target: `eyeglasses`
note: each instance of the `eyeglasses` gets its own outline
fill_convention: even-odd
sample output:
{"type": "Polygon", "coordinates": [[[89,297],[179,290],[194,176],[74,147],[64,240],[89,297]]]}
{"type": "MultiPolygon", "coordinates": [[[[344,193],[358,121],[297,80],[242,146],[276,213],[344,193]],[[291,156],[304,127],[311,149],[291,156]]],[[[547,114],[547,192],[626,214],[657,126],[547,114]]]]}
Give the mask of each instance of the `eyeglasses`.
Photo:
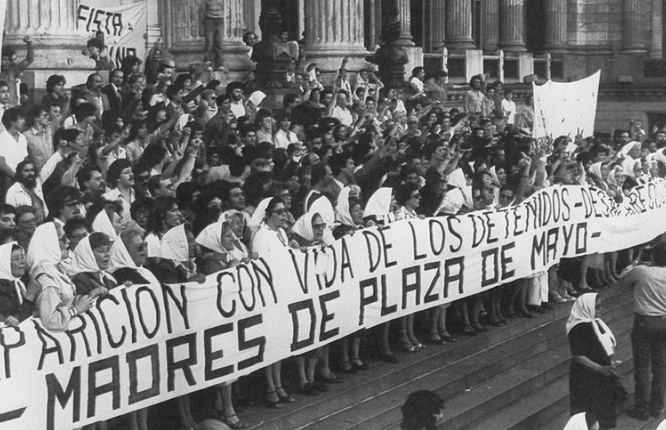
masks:
{"type": "Polygon", "coordinates": [[[323,229],[327,227],[327,224],[325,223],[322,223],[318,224],[312,224],[312,228],[315,229],[323,229]]]}
{"type": "Polygon", "coordinates": [[[64,202],[63,207],[74,207],[79,205],[81,203],[78,201],[75,201],[71,202],[65,203],[64,202]]]}

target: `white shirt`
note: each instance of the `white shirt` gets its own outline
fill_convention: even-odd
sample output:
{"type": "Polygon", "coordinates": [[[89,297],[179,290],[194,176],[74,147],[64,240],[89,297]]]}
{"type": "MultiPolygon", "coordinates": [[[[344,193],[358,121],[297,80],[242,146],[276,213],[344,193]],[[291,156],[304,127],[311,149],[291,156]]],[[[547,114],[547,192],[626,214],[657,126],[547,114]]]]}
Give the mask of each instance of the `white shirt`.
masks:
{"type": "Polygon", "coordinates": [[[336,105],[332,111],[331,117],[338,119],[343,125],[347,126],[351,126],[353,122],[353,117],[350,110],[347,108],[343,108],[336,105]]]}
{"type": "Polygon", "coordinates": [[[253,252],[255,252],[260,256],[265,256],[269,253],[277,249],[283,249],[288,247],[288,239],[284,229],[273,230],[264,223],[262,223],[258,231],[254,235],[251,248],[253,252]]]}
{"type": "Polygon", "coordinates": [[[28,156],[27,144],[27,140],[23,134],[19,133],[19,138],[17,142],[12,135],[7,130],[0,132],[0,156],[4,157],[6,165],[15,171],[16,170],[16,166],[28,156]]]}
{"type": "Polygon", "coordinates": [[[125,220],[129,220],[131,218],[130,207],[135,200],[136,199],[134,190],[130,188],[130,195],[129,200],[116,188],[115,188],[103,194],[103,198],[112,201],[120,201],[123,206],[123,216],[125,220]]]}
{"type": "MultiPolygon", "coordinates": [[[[5,199],[5,203],[9,204],[15,207],[23,205],[29,206],[33,206],[33,201],[29,192],[18,182],[15,182],[7,191],[5,199]]],[[[44,202],[44,198],[40,182],[38,179],[37,184],[34,190],[35,195],[41,200],[44,217],[48,217],[48,210],[44,202]]]]}
{"type": "Polygon", "coordinates": [[[285,148],[291,143],[297,143],[298,139],[297,135],[293,132],[289,130],[285,132],[284,130],[278,129],[273,138],[273,143],[276,148],[285,148]]]}
{"type": "Polygon", "coordinates": [[[232,102],[231,105],[231,110],[236,117],[236,118],[240,118],[240,117],[245,115],[246,114],[246,110],[244,104],[241,102],[232,102]]]}
{"type": "Polygon", "coordinates": [[[508,99],[503,99],[501,105],[502,109],[504,112],[507,119],[507,124],[513,125],[515,121],[516,107],[516,106],[515,102],[507,100],[508,99]]]}

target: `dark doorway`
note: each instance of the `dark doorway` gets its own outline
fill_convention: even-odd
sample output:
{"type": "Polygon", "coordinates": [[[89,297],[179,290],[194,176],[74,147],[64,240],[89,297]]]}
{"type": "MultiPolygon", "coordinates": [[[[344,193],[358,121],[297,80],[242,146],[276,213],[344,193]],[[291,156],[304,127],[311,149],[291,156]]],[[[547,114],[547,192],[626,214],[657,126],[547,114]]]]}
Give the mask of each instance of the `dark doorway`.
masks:
{"type": "Polygon", "coordinates": [[[525,18],[526,40],[526,47],[529,52],[536,53],[543,53],[546,41],[546,19],[545,0],[530,0],[525,2],[525,18]]]}

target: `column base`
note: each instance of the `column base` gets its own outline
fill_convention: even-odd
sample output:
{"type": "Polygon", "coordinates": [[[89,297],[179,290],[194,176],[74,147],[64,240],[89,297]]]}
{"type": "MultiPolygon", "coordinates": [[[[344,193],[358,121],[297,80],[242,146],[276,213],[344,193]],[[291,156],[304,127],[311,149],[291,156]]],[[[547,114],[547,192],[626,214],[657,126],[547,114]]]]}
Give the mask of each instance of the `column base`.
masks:
{"type": "Polygon", "coordinates": [[[447,41],[445,44],[445,47],[450,50],[457,50],[476,49],[476,44],[472,41],[467,41],[451,42],[447,41]]]}
{"type": "Polygon", "coordinates": [[[555,45],[546,45],[543,50],[549,53],[564,53],[568,52],[568,48],[567,46],[555,45]]]}
{"type": "Polygon", "coordinates": [[[527,52],[526,46],[523,44],[505,44],[500,46],[500,50],[501,49],[506,52],[527,52]]]}

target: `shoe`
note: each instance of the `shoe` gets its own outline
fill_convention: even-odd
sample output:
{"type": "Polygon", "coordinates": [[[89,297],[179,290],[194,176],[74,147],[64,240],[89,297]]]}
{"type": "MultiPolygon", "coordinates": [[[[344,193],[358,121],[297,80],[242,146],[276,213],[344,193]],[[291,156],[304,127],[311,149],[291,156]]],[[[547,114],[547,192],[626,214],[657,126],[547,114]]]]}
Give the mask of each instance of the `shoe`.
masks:
{"type": "Polygon", "coordinates": [[[291,403],[295,402],[295,398],[289,394],[281,387],[280,388],[276,388],[276,393],[280,401],[286,403],[291,403]]]}
{"type": "Polygon", "coordinates": [[[319,376],[320,381],[326,384],[339,384],[344,382],[344,379],[336,375],[332,375],[331,377],[327,377],[322,375],[319,376]]]}
{"type": "Polygon", "coordinates": [[[367,363],[363,363],[359,358],[352,358],[351,361],[351,365],[358,370],[364,371],[369,369],[370,368],[368,364],[367,363]]]}
{"type": "Polygon", "coordinates": [[[469,325],[467,325],[463,327],[463,333],[471,337],[477,336],[477,332],[469,325]]]}
{"type": "Polygon", "coordinates": [[[318,382],[316,382],[311,384],[314,390],[321,392],[328,392],[330,389],[326,384],[318,382]]]}
{"type": "Polygon", "coordinates": [[[351,365],[349,361],[342,361],[341,364],[340,368],[344,373],[349,374],[356,374],[358,371],[355,367],[351,365]]]}
{"type": "Polygon", "coordinates": [[[438,333],[433,333],[429,335],[428,342],[432,344],[435,344],[442,345],[446,343],[438,333]]]}
{"type": "Polygon", "coordinates": [[[381,354],[380,359],[383,361],[387,363],[394,364],[398,363],[399,361],[395,355],[391,352],[387,353],[385,353],[381,354]]]}
{"type": "Polygon", "coordinates": [[[266,397],[265,402],[266,407],[276,409],[280,409],[285,407],[285,404],[280,402],[279,398],[277,395],[276,391],[270,391],[266,393],[266,397]],[[274,395],[277,400],[271,400],[272,395],[274,395]]]}
{"type": "Polygon", "coordinates": [[[625,411],[626,415],[632,418],[637,419],[643,421],[647,421],[650,419],[650,415],[647,410],[646,410],[635,405],[634,406],[630,408],[625,411]]]}
{"type": "Polygon", "coordinates": [[[306,384],[300,387],[297,391],[299,394],[311,396],[319,396],[320,392],[311,384],[310,383],[306,383],[306,384]]]}
{"type": "Polygon", "coordinates": [[[545,309],[540,306],[536,306],[528,305],[527,308],[527,310],[533,313],[536,313],[541,314],[547,312],[546,309],[545,309]]]}
{"type": "Polygon", "coordinates": [[[417,346],[413,344],[408,340],[402,340],[401,343],[401,347],[407,352],[414,353],[418,351],[418,350],[417,346]]]}
{"type": "Polygon", "coordinates": [[[238,418],[236,414],[233,414],[229,415],[222,415],[221,419],[220,421],[224,422],[229,428],[234,429],[241,429],[249,427],[249,425],[243,422],[239,419],[238,418]],[[236,421],[232,423],[230,419],[231,418],[236,417],[236,421]]]}
{"type": "Polygon", "coordinates": [[[566,299],[562,297],[559,293],[555,292],[552,292],[550,295],[550,301],[552,301],[554,303],[562,303],[566,302],[566,299]]]}
{"type": "Polygon", "coordinates": [[[548,302],[544,302],[541,304],[541,308],[547,311],[553,310],[554,309],[552,305],[551,306],[548,302]]]}
{"type": "Polygon", "coordinates": [[[454,337],[448,334],[449,333],[445,334],[440,333],[440,336],[442,340],[448,343],[457,342],[457,338],[454,337]]]}
{"type": "Polygon", "coordinates": [[[422,349],[425,348],[425,345],[421,343],[418,339],[414,338],[410,338],[410,342],[418,349],[422,349]]]}
{"type": "Polygon", "coordinates": [[[474,330],[475,332],[482,333],[488,332],[488,328],[481,325],[482,324],[476,323],[472,323],[471,326],[474,330]]]}
{"type": "Polygon", "coordinates": [[[575,301],[576,299],[567,293],[565,293],[561,295],[561,298],[565,300],[566,302],[575,301]]]}

